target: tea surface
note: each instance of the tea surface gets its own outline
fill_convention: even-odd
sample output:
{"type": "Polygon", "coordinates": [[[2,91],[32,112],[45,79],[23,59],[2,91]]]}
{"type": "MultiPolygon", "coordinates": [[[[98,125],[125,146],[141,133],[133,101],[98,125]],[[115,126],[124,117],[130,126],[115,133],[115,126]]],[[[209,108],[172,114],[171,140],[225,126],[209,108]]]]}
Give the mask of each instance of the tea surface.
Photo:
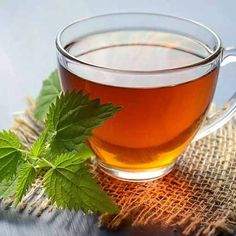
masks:
{"type": "MultiPolygon", "coordinates": [[[[117,81],[116,74],[109,73],[110,84],[104,84],[103,77],[99,77],[92,81],[86,76],[81,76],[78,72],[60,67],[60,72],[63,90],[79,90],[83,89],[85,93],[90,93],[92,98],[100,98],[103,103],[109,102],[122,106],[122,110],[100,127],[95,130],[89,142],[93,150],[100,160],[108,166],[125,170],[147,170],[161,168],[170,165],[181,154],[197,131],[204,116],[214,93],[218,71],[216,67],[202,77],[192,80],[190,73],[188,82],[163,86],[150,86],[140,88],[129,86],[121,79],[117,81]]],[[[188,38],[152,31],[145,34],[140,45],[136,41],[143,32],[134,32],[130,40],[123,40],[128,43],[116,44],[116,39],[111,46],[103,46],[117,37],[118,32],[108,33],[107,37],[100,35],[94,36],[95,40],[91,38],[76,41],[67,46],[66,50],[83,62],[112,69],[138,71],[144,71],[170,69],[190,65],[199,62],[210,54],[207,49],[197,42],[188,38]],[[101,46],[93,49],[92,44],[93,40],[101,46]],[[87,45],[88,50],[81,53],[87,45]]],[[[157,79],[160,85],[160,75],[157,79]]],[[[135,84],[135,74],[131,74],[134,78],[135,84]]],[[[163,80],[169,79],[164,76],[163,80]]]]}

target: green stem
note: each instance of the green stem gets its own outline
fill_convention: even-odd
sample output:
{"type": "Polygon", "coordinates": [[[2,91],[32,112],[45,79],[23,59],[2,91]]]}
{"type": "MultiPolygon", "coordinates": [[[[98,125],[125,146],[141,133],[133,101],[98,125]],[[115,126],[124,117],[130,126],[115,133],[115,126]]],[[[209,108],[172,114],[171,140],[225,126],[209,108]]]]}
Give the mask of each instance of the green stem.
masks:
{"type": "Polygon", "coordinates": [[[25,160],[29,162],[30,164],[34,166],[34,163],[35,159],[31,157],[33,156],[30,156],[30,152],[26,150],[22,149],[19,149],[20,152],[26,154],[25,156],[25,160]]]}
{"type": "Polygon", "coordinates": [[[42,160],[47,164],[54,169],[57,167],[50,162],[44,158],[39,158],[42,160]]]}
{"type": "Polygon", "coordinates": [[[30,154],[30,152],[26,150],[22,149],[18,149],[18,151],[19,151],[26,154],[30,154]]]}
{"type": "Polygon", "coordinates": [[[32,162],[32,160],[35,161],[38,159],[39,159],[45,162],[46,164],[55,169],[57,167],[50,162],[44,158],[39,156],[37,157],[38,156],[34,156],[30,155],[30,152],[26,150],[20,149],[18,150],[21,151],[21,152],[26,154],[26,160],[32,164],[32,165],[36,166],[36,163],[32,162]]]}

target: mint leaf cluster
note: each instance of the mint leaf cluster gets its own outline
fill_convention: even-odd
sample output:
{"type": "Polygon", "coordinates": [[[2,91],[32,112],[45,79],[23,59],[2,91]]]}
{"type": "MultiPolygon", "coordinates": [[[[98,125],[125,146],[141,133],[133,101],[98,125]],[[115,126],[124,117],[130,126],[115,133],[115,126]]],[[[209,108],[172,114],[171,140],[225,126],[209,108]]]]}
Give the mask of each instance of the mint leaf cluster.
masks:
{"type": "Polygon", "coordinates": [[[6,199],[14,195],[15,199],[15,206],[19,203],[36,178],[40,176],[43,178],[43,187],[48,197],[57,207],[78,210],[97,212],[117,213],[119,209],[95,181],[90,173],[87,160],[93,156],[92,152],[89,148],[86,143],[87,138],[91,136],[94,128],[102,125],[105,120],[113,116],[121,107],[116,107],[111,104],[100,104],[99,99],[90,100],[88,94],[84,95],[82,91],[61,93],[57,89],[57,94],[55,98],[56,90],[54,85],[58,85],[55,78],[59,78],[54,74],[48,79],[54,82],[44,82],[43,88],[37,100],[39,108],[36,104],[36,118],[45,119],[45,129],[31,147],[30,149],[26,149],[21,143],[17,136],[12,131],[0,131],[0,198],[6,199]],[[53,102],[44,97],[53,97],[53,102]],[[50,85],[55,92],[52,96],[50,85]],[[44,116],[46,109],[48,114],[44,116]]]}

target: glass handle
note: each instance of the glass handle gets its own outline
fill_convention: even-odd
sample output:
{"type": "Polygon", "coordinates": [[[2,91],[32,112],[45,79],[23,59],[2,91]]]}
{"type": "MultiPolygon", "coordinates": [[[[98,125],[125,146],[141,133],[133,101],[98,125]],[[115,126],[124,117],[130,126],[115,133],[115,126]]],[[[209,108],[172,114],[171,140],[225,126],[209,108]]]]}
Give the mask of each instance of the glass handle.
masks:
{"type": "MultiPolygon", "coordinates": [[[[199,131],[193,140],[194,141],[196,141],[206,136],[221,127],[232,118],[236,111],[236,91],[231,98],[224,104],[222,108],[221,108],[209,117],[209,118],[203,126],[199,131]]],[[[234,62],[236,62],[236,47],[229,47],[224,49],[223,54],[223,59],[221,65],[225,65],[234,62]]]]}

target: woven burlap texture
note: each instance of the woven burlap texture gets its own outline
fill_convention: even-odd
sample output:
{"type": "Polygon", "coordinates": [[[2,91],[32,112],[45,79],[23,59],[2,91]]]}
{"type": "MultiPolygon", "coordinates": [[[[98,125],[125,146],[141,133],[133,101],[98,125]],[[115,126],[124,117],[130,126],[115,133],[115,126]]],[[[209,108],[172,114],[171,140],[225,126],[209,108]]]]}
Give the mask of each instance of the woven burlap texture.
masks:
{"type": "MultiPolygon", "coordinates": [[[[235,120],[231,120],[223,128],[201,140],[191,144],[184,154],[180,157],[174,170],[164,178],[149,182],[138,183],[126,182],[115,179],[105,174],[101,171],[95,165],[91,165],[91,169],[100,184],[104,189],[120,207],[120,214],[113,216],[104,214],[100,218],[102,225],[108,228],[115,229],[124,224],[129,224],[133,226],[158,225],[160,227],[179,227],[185,236],[191,234],[212,236],[224,231],[231,233],[236,225],[236,192],[236,127],[235,120]]],[[[25,115],[15,116],[14,123],[12,129],[26,145],[29,145],[35,140],[42,130],[42,126],[34,121],[32,114],[33,104],[31,104],[25,115]]],[[[33,209],[34,213],[39,216],[45,211],[49,212],[53,208],[41,189],[41,182],[39,178],[20,204],[17,209],[24,208],[28,204],[32,204],[28,209],[33,209]],[[33,203],[29,201],[37,191],[37,196],[34,200],[33,203]]]]}

